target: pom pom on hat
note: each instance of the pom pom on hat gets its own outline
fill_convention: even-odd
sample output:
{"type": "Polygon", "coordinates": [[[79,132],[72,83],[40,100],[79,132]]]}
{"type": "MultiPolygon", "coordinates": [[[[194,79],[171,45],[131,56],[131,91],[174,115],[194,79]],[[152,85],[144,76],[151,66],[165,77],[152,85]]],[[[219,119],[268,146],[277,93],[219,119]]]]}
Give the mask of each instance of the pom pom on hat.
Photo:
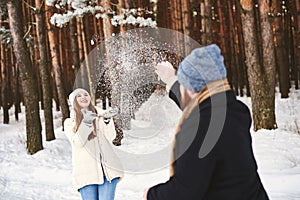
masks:
{"type": "Polygon", "coordinates": [[[74,106],[74,102],[76,95],[80,92],[86,92],[90,97],[90,94],[85,89],[81,88],[78,88],[74,90],[69,96],[69,100],[72,107],[74,106]]]}
{"type": "Polygon", "coordinates": [[[226,69],[224,63],[224,59],[218,46],[214,44],[194,49],[180,64],[177,72],[178,82],[184,87],[189,90],[193,92],[198,92],[202,90],[208,83],[218,80],[226,78],[226,69]]]}

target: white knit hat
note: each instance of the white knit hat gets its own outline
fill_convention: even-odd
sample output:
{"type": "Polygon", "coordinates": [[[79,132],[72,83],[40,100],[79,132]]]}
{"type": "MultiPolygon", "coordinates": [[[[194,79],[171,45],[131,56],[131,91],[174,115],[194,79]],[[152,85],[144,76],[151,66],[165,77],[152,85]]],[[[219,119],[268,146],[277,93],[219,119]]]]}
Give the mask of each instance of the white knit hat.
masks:
{"type": "Polygon", "coordinates": [[[86,92],[90,97],[90,94],[85,89],[81,88],[78,88],[74,90],[69,96],[69,100],[72,107],[74,106],[74,102],[76,95],[80,92],[86,92]]]}

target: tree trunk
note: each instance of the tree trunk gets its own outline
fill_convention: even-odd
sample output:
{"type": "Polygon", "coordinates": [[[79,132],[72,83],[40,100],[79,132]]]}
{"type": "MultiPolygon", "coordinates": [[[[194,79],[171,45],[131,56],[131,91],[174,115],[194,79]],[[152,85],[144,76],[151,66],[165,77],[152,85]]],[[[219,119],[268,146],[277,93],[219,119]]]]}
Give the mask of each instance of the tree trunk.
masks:
{"type": "MultiPolygon", "coordinates": [[[[5,50],[3,48],[0,44],[0,74],[2,70],[3,63],[4,59],[3,61],[3,52],[1,52],[5,50]]],[[[2,81],[2,75],[0,75],[0,90],[2,90],[2,84],[3,86],[2,81]]],[[[2,107],[2,95],[0,91],[0,107],[2,107]]]]}
{"type": "Polygon", "coordinates": [[[201,6],[200,10],[201,18],[201,44],[203,45],[207,45],[212,43],[212,24],[211,7],[211,0],[201,0],[200,6],[201,6]]]}
{"type": "Polygon", "coordinates": [[[167,28],[171,28],[170,23],[172,17],[171,16],[173,12],[170,13],[169,9],[170,3],[170,1],[160,0],[158,0],[157,3],[157,15],[156,19],[158,27],[167,28]]]}
{"type": "Polygon", "coordinates": [[[274,16],[273,31],[274,29],[275,48],[277,65],[279,80],[279,87],[281,95],[281,98],[288,98],[289,88],[289,68],[288,51],[287,53],[288,46],[286,43],[284,35],[284,30],[283,21],[285,17],[285,13],[282,9],[282,6],[281,1],[275,1],[274,4],[274,11],[275,13],[279,13],[282,15],[278,16],[274,16]]]}
{"type": "Polygon", "coordinates": [[[1,68],[0,67],[1,75],[1,105],[3,109],[3,123],[5,124],[9,124],[9,109],[11,106],[9,101],[9,97],[11,97],[10,90],[10,84],[9,77],[10,75],[8,65],[9,67],[7,60],[9,51],[5,51],[5,44],[1,44],[1,54],[0,56],[1,60],[0,64],[1,68]]]}
{"type": "MultiPolygon", "coordinates": [[[[268,74],[266,73],[272,73],[272,70],[267,68],[275,66],[261,66],[259,61],[259,57],[258,42],[256,36],[255,20],[254,15],[253,4],[251,0],[240,0],[240,3],[243,10],[242,13],[243,30],[245,42],[246,60],[248,71],[248,77],[250,86],[250,90],[252,102],[252,107],[254,126],[254,130],[256,131],[260,129],[272,129],[276,128],[276,125],[274,111],[274,87],[272,87],[272,83],[269,83],[268,74]]],[[[267,44],[264,44],[264,48],[267,48],[267,44]]]]}
{"type": "MultiPolygon", "coordinates": [[[[299,24],[297,26],[297,32],[296,32],[298,36],[298,46],[297,53],[298,61],[297,66],[298,64],[299,79],[300,77],[300,50],[299,45],[300,47],[300,1],[297,1],[295,2],[296,6],[296,10],[295,8],[297,15],[297,19],[296,21],[295,19],[295,23],[299,24]]],[[[294,18],[296,19],[296,17],[294,18]]]]}
{"type": "MultiPolygon", "coordinates": [[[[299,32],[300,26],[300,1],[295,1],[296,7],[295,5],[296,9],[297,13],[296,11],[297,15],[297,17],[298,21],[297,19],[298,27],[299,29],[298,30],[299,32]]],[[[300,68],[299,69],[300,71],[300,68]]]]}
{"type": "Polygon", "coordinates": [[[262,73],[265,77],[267,82],[266,81],[264,89],[265,99],[265,104],[266,106],[263,113],[263,117],[264,121],[260,122],[261,124],[261,128],[269,129],[273,129],[277,128],[275,116],[275,75],[276,77],[275,51],[272,32],[271,25],[268,14],[270,11],[269,0],[259,0],[260,23],[261,25],[262,45],[262,51],[263,69],[262,73]]]}
{"type": "MultiPolygon", "coordinates": [[[[220,40],[219,43],[223,51],[223,54],[226,55],[227,53],[227,46],[225,44],[226,30],[225,26],[226,27],[224,15],[225,14],[224,11],[223,7],[227,8],[226,7],[226,4],[222,4],[221,0],[217,0],[217,9],[219,21],[219,36],[220,40]]],[[[232,26],[230,26],[229,29],[234,27],[232,26]]],[[[228,1],[229,3],[231,2],[229,1],[228,1]]],[[[232,23],[231,25],[233,25],[232,23]]],[[[233,37],[232,39],[234,39],[233,37]]]]}
{"type": "Polygon", "coordinates": [[[77,35],[76,18],[75,18],[70,21],[70,37],[72,57],[72,61],[75,74],[75,77],[78,72],[80,67],[79,52],[78,40],[77,35]]]}
{"type": "MultiPolygon", "coordinates": [[[[236,94],[238,94],[239,82],[238,74],[238,70],[239,66],[236,61],[237,56],[236,47],[236,39],[237,35],[236,28],[235,20],[233,16],[231,1],[227,1],[227,7],[228,7],[227,11],[228,15],[227,19],[228,19],[228,25],[223,27],[227,27],[228,33],[228,38],[226,41],[224,37],[224,41],[222,41],[222,35],[221,38],[221,44],[228,48],[228,53],[223,55],[225,55],[225,61],[225,62],[228,69],[228,75],[229,81],[233,89],[235,90],[236,94]],[[228,59],[226,59],[227,56],[228,59]]],[[[218,0],[218,7],[222,5],[221,4],[220,0],[218,0]]],[[[219,28],[222,29],[222,27],[219,28]]],[[[221,12],[220,10],[219,13],[221,12]]]]}
{"type": "Polygon", "coordinates": [[[176,25],[176,30],[182,33],[183,33],[183,24],[182,13],[181,0],[175,0],[175,8],[174,13],[175,11],[175,17],[174,22],[176,25]]]}
{"type": "MultiPolygon", "coordinates": [[[[183,7],[185,8],[184,4],[183,6],[181,1],[182,0],[172,0],[170,1],[171,13],[171,17],[172,29],[181,33],[184,33],[184,26],[183,17],[185,14],[182,10],[183,7]]],[[[182,55],[186,54],[185,53],[185,43],[184,39],[183,34],[176,34],[175,38],[173,38],[174,42],[174,44],[177,48],[178,53],[182,55]]],[[[187,34],[190,34],[189,30],[187,28],[186,30],[187,34]]],[[[187,4],[187,2],[184,3],[187,4]]]]}
{"type": "Polygon", "coordinates": [[[298,17],[297,12],[297,3],[299,7],[299,15],[300,13],[300,3],[299,1],[289,0],[288,2],[289,12],[291,16],[291,26],[290,24],[291,29],[291,33],[293,41],[292,48],[293,55],[291,55],[292,65],[292,77],[295,82],[295,88],[298,89],[299,89],[299,84],[300,66],[300,38],[299,33],[300,35],[298,23],[300,22],[300,17],[298,17]]]}
{"type": "MultiPolygon", "coordinates": [[[[240,83],[244,87],[246,88],[246,96],[249,97],[250,97],[250,93],[249,84],[248,78],[247,67],[245,63],[246,58],[245,51],[244,39],[242,23],[241,14],[241,9],[239,5],[236,4],[240,4],[234,0],[231,0],[232,4],[235,7],[234,11],[234,18],[236,21],[237,37],[238,45],[237,50],[238,48],[237,54],[238,58],[238,62],[240,69],[239,79],[241,80],[240,83]]],[[[240,94],[242,95],[243,91],[242,93],[243,88],[239,89],[241,90],[240,94]]]]}
{"type": "MultiPolygon", "coordinates": [[[[185,1],[181,1],[181,16],[182,30],[183,28],[182,33],[183,33],[185,37],[190,37],[192,33],[192,29],[191,31],[192,25],[192,15],[190,1],[188,0],[183,0],[185,1]]],[[[185,55],[188,55],[190,53],[190,49],[184,45],[183,46],[183,47],[185,55]]],[[[183,42],[183,44],[187,43],[189,41],[185,41],[185,38],[182,38],[183,42]]]]}
{"type": "Polygon", "coordinates": [[[12,62],[13,69],[13,73],[12,75],[14,78],[12,82],[12,90],[14,95],[13,96],[14,101],[13,101],[15,109],[15,113],[14,111],[15,116],[15,120],[18,121],[19,119],[19,113],[21,113],[21,105],[20,107],[21,100],[20,87],[19,70],[16,61],[13,51],[14,50],[10,50],[10,55],[12,62]]]}
{"type": "Polygon", "coordinates": [[[52,82],[52,91],[54,102],[55,100],[56,111],[60,111],[60,104],[58,95],[57,88],[55,80],[55,75],[53,73],[55,72],[51,72],[51,76],[53,81],[52,82]]]}
{"type": "Polygon", "coordinates": [[[190,36],[191,34],[191,15],[192,13],[190,9],[190,2],[187,0],[185,0],[181,2],[181,7],[182,13],[181,11],[182,16],[182,20],[183,26],[182,24],[183,29],[183,33],[187,36],[190,36]]]}
{"type": "Polygon", "coordinates": [[[46,42],[46,38],[45,13],[44,6],[41,1],[42,0],[35,0],[35,5],[37,9],[36,12],[36,29],[40,56],[39,69],[42,85],[42,90],[44,106],[45,129],[46,137],[46,141],[50,141],[55,139],[53,123],[52,102],[52,95],[50,81],[50,73],[48,67],[47,49],[46,42]]]}
{"type": "MultiPolygon", "coordinates": [[[[118,0],[118,7],[120,8],[127,9],[129,8],[126,8],[125,1],[126,0],[118,0]]],[[[120,33],[124,33],[126,30],[126,25],[122,24],[120,26],[120,33]]]]}
{"type": "Polygon", "coordinates": [[[177,30],[176,23],[175,24],[176,20],[176,14],[175,16],[176,12],[176,0],[170,0],[170,4],[171,16],[170,14],[171,20],[171,26],[170,28],[174,30],[177,30]]]}
{"type": "Polygon", "coordinates": [[[43,149],[42,143],[41,128],[41,123],[39,113],[39,105],[35,73],[32,68],[30,57],[25,40],[23,39],[24,33],[23,26],[24,28],[21,7],[21,1],[17,0],[10,0],[7,4],[9,20],[9,23],[13,40],[14,50],[15,55],[18,61],[22,83],[24,99],[25,103],[26,121],[27,147],[27,151],[29,154],[33,154],[43,149]]]}
{"type": "MultiPolygon", "coordinates": [[[[86,35],[86,28],[89,26],[86,26],[85,21],[87,21],[82,18],[80,18],[81,22],[81,34],[83,42],[83,46],[84,58],[84,66],[86,67],[88,87],[89,87],[91,97],[91,101],[95,104],[96,100],[95,98],[95,94],[94,85],[97,85],[94,82],[91,70],[91,65],[88,53],[89,53],[88,51],[86,35]]],[[[83,76],[86,74],[82,74],[83,76]]]]}
{"type": "Polygon", "coordinates": [[[49,43],[52,60],[52,62],[54,73],[59,102],[61,107],[62,115],[62,126],[64,121],[64,120],[69,117],[70,111],[69,113],[69,108],[68,106],[64,88],[62,78],[63,80],[61,68],[59,61],[59,53],[56,44],[57,44],[56,37],[53,26],[52,27],[49,21],[49,20],[53,13],[52,8],[48,6],[46,6],[46,10],[49,12],[46,15],[46,17],[48,32],[49,43]]]}
{"type": "MultiPolygon", "coordinates": [[[[78,17],[76,18],[77,24],[77,33],[78,43],[79,59],[80,63],[82,63],[84,59],[83,43],[82,34],[82,28],[81,30],[82,24],[82,20],[78,17]]],[[[80,79],[76,78],[76,84],[80,86],[81,85],[87,85],[87,83],[84,78],[85,77],[80,77],[80,79]]],[[[80,67],[79,70],[79,74],[83,74],[85,73],[85,69],[84,67],[80,67]]]]}

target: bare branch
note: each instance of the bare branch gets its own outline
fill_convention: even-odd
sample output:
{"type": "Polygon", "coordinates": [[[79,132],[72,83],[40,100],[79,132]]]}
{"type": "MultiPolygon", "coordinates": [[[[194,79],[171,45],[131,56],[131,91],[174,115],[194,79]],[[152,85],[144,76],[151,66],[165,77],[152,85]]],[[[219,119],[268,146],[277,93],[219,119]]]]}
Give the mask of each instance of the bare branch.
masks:
{"type": "Polygon", "coordinates": [[[36,8],[32,6],[24,0],[22,0],[26,6],[27,6],[33,10],[35,13],[36,9],[36,8]]]}

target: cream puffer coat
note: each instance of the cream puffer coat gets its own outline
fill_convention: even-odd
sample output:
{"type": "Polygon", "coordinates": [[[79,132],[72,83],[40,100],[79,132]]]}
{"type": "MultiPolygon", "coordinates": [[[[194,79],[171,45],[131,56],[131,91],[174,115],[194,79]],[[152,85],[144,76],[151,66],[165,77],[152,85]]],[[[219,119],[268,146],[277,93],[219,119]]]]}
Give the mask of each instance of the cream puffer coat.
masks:
{"type": "Polygon", "coordinates": [[[75,118],[69,118],[64,121],[65,133],[70,142],[72,146],[73,185],[77,190],[87,185],[92,184],[104,184],[104,175],[108,181],[118,177],[122,179],[123,173],[122,166],[120,160],[117,156],[112,147],[111,142],[115,135],[115,130],[112,118],[109,123],[105,124],[102,117],[99,117],[96,124],[97,128],[97,137],[91,140],[88,140],[88,136],[94,130],[94,126],[90,127],[82,123],[79,127],[76,133],[72,130],[75,124],[75,118]]]}

